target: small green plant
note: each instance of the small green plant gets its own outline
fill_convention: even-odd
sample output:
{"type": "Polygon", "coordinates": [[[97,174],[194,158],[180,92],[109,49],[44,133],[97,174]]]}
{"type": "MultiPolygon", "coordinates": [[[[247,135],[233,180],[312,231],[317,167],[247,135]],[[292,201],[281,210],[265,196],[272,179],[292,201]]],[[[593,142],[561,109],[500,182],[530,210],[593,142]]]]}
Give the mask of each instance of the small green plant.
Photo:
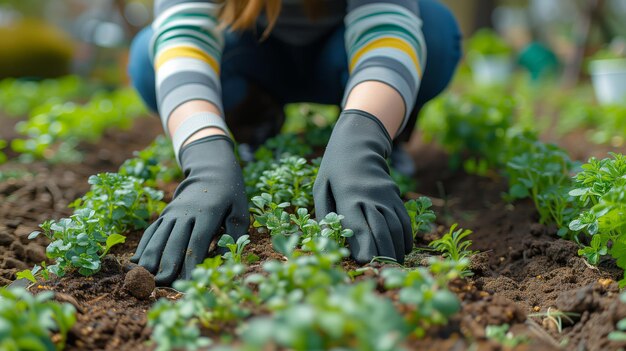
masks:
{"type": "MultiPolygon", "coordinates": [[[[453,224],[448,232],[442,238],[432,241],[428,246],[441,253],[445,259],[451,260],[454,262],[461,262],[468,259],[478,252],[470,250],[469,249],[473,241],[465,239],[473,232],[470,230],[459,228],[457,231],[458,224],[453,224]]],[[[461,276],[464,277],[471,276],[473,273],[466,268],[461,271],[461,276]]]]}
{"type": "Polygon", "coordinates": [[[509,153],[510,157],[506,162],[506,172],[509,182],[509,191],[506,197],[511,200],[531,197],[540,216],[540,223],[547,224],[556,224],[559,229],[559,236],[565,236],[568,232],[567,225],[574,215],[574,200],[567,194],[572,187],[571,174],[578,165],[570,159],[566,152],[554,145],[542,143],[533,134],[518,134],[509,141],[510,148],[509,153]]]}
{"type": "Polygon", "coordinates": [[[16,273],[16,279],[26,279],[33,283],[37,283],[37,277],[41,276],[44,280],[48,280],[50,278],[47,270],[47,266],[45,262],[42,262],[42,266],[36,265],[32,269],[28,270],[28,269],[23,270],[16,273]]]}
{"type": "Polygon", "coordinates": [[[342,228],[341,221],[344,217],[332,212],[327,214],[323,219],[318,222],[310,218],[311,216],[306,208],[297,208],[296,213],[292,214],[286,211],[291,207],[291,203],[285,202],[278,204],[274,202],[274,198],[270,194],[264,193],[251,199],[255,207],[250,208],[255,220],[252,225],[262,231],[268,231],[272,237],[279,236],[298,236],[304,245],[314,237],[319,235],[323,237],[331,239],[343,247],[345,243],[346,238],[353,236],[353,230],[342,228]]]}
{"type": "Polygon", "coordinates": [[[69,304],[60,304],[51,300],[53,296],[53,292],[43,292],[35,296],[31,295],[28,291],[20,288],[0,288],[0,349],[8,351],[33,350],[55,351],[64,349],[68,331],[74,324],[76,320],[74,307],[69,304]],[[53,333],[59,337],[53,338],[53,333]]]}
{"type": "Polygon", "coordinates": [[[153,339],[157,346],[157,350],[164,350],[179,349],[194,350],[211,344],[210,339],[201,336],[199,325],[209,329],[217,329],[221,323],[237,320],[247,317],[250,313],[248,304],[252,296],[246,285],[241,283],[242,275],[246,267],[229,260],[225,265],[221,255],[206,260],[195,268],[192,274],[192,279],[183,281],[176,281],[172,287],[186,294],[182,298],[173,303],[164,299],[159,300],[148,313],[148,325],[153,329],[154,335],[153,339]]]}
{"type": "MultiPolygon", "coordinates": [[[[55,264],[48,267],[48,271],[58,276],[62,276],[72,268],[77,268],[79,273],[83,275],[91,275],[100,270],[101,259],[114,245],[125,242],[125,237],[119,234],[106,233],[100,225],[100,221],[95,215],[95,210],[84,208],[76,211],[70,218],[64,218],[58,221],[48,221],[40,225],[45,236],[51,241],[46,250],[48,258],[55,260],[55,264]]],[[[43,232],[35,231],[28,238],[33,239],[43,232]]]]}
{"type": "Polygon", "coordinates": [[[363,282],[352,286],[343,285],[329,293],[322,290],[318,290],[308,295],[302,303],[290,305],[269,317],[261,317],[254,319],[244,328],[242,335],[245,345],[251,348],[262,349],[267,345],[273,345],[292,350],[327,350],[347,347],[352,350],[390,351],[399,349],[400,343],[408,333],[408,328],[405,322],[395,309],[390,300],[383,298],[374,292],[373,282],[363,282]]]}
{"type": "MultiPolygon", "coordinates": [[[[609,254],[613,257],[620,268],[626,269],[626,202],[626,157],[621,154],[611,153],[612,157],[599,160],[592,157],[587,164],[582,165],[582,170],[574,178],[576,187],[568,193],[577,199],[581,207],[577,217],[569,223],[569,228],[573,231],[580,231],[591,237],[590,243],[579,250],[579,254],[584,256],[592,264],[597,264],[602,256],[609,254]]],[[[626,285],[626,279],[620,280],[620,286],[626,285]]]]}
{"type": "Polygon", "coordinates": [[[345,239],[354,236],[354,232],[350,229],[344,229],[341,224],[341,220],[345,217],[332,212],[326,215],[319,223],[322,228],[321,233],[320,233],[322,237],[326,237],[338,243],[342,247],[346,245],[345,239]]]}
{"type": "Polygon", "coordinates": [[[409,325],[413,334],[419,338],[423,337],[429,328],[435,325],[443,325],[447,323],[448,319],[459,311],[461,307],[459,299],[447,289],[448,282],[460,276],[462,266],[467,264],[466,259],[459,262],[455,262],[448,260],[438,260],[433,258],[429,262],[429,266],[408,270],[400,268],[385,268],[381,273],[386,289],[398,289],[399,302],[406,306],[410,310],[405,318],[409,325]]]}
{"type": "Polygon", "coordinates": [[[431,210],[432,204],[430,198],[422,196],[417,199],[405,202],[404,205],[410,217],[413,235],[414,239],[419,234],[431,232],[436,218],[435,212],[431,210]]]}
{"type": "Polygon", "coordinates": [[[445,234],[442,238],[432,241],[429,245],[430,247],[443,254],[444,258],[448,258],[454,261],[459,261],[463,258],[467,258],[476,253],[468,249],[472,244],[471,240],[466,240],[467,237],[472,234],[471,230],[459,228],[457,231],[458,224],[454,223],[451,227],[448,233],[445,234]]]}
{"type": "Polygon", "coordinates": [[[530,339],[524,335],[515,335],[509,331],[510,327],[508,324],[503,324],[501,325],[488,325],[485,329],[485,334],[487,339],[495,342],[507,348],[514,348],[520,345],[527,343],[530,339]]]}
{"type": "Polygon", "coordinates": [[[176,163],[174,152],[170,140],[161,135],[155,139],[153,143],[143,150],[136,152],[134,157],[125,161],[119,169],[121,175],[131,176],[144,180],[146,185],[153,186],[159,181],[165,183],[182,178],[182,172],[176,163]]]}
{"type": "MultiPolygon", "coordinates": [[[[309,164],[306,159],[294,156],[287,156],[282,158],[270,169],[264,171],[260,177],[255,187],[257,189],[256,193],[268,193],[278,202],[288,202],[297,207],[309,207],[313,205],[312,192],[312,188],[317,175],[318,167],[316,164],[309,164]]],[[[255,197],[255,194],[250,195],[255,197]]]]}
{"type": "Polygon", "coordinates": [[[162,192],[143,186],[143,180],[114,173],[105,173],[88,178],[91,185],[90,191],[71,205],[75,210],[72,216],[55,221],[47,221],[40,225],[42,232],[36,231],[29,235],[29,239],[33,239],[43,233],[51,242],[46,249],[46,255],[56,263],[47,267],[47,271],[56,275],[62,276],[71,269],[76,268],[81,275],[91,275],[99,271],[101,260],[113,246],[125,242],[125,237],[121,234],[131,229],[144,229],[152,215],[159,212],[164,208],[164,204],[161,200],[163,196],[162,192]]]}
{"type": "Polygon", "coordinates": [[[235,263],[242,263],[242,255],[245,248],[250,242],[249,235],[244,235],[238,238],[236,242],[230,235],[224,234],[220,239],[218,243],[219,247],[227,248],[230,252],[226,252],[223,256],[224,259],[231,261],[235,263]]]}
{"type": "Polygon", "coordinates": [[[104,219],[105,230],[112,233],[122,233],[130,229],[141,229],[146,228],[153,213],[158,213],[164,208],[164,204],[161,200],[164,192],[144,186],[144,181],[134,177],[122,175],[118,173],[103,173],[89,177],[88,182],[92,187],[83,197],[73,202],[69,207],[78,208],[89,208],[95,210],[97,217],[104,219]]]}

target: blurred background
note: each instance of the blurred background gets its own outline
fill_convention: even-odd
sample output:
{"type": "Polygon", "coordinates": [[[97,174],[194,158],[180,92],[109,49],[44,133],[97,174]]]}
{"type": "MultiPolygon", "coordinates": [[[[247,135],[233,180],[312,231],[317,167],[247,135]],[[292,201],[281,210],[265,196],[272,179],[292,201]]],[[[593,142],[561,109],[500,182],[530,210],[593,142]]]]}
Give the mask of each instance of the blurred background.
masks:
{"type": "MultiPolygon", "coordinates": [[[[464,56],[450,89],[423,109],[419,127],[425,136],[456,128],[471,142],[472,131],[498,130],[494,134],[503,133],[498,123],[504,120],[519,129],[537,131],[545,140],[556,141],[562,136],[570,134],[575,142],[582,135],[593,142],[623,148],[626,143],[626,0],[441,0],[455,13],[463,33],[464,56]],[[458,119],[443,126],[442,121],[458,119]]],[[[0,163],[18,156],[23,160],[43,159],[60,162],[78,161],[82,158],[74,151],[81,143],[98,141],[106,131],[116,128],[131,129],[133,118],[149,115],[141,100],[129,85],[126,69],[130,44],[136,34],[151,23],[153,0],[0,0],[0,119],[6,132],[0,132],[0,163]]],[[[283,130],[298,130],[307,127],[298,104],[286,108],[287,121],[283,130]]],[[[329,112],[324,120],[329,123],[336,117],[337,108],[315,110],[329,112]]],[[[160,132],[158,124],[150,122],[155,134],[160,132]]]]}
{"type": "MultiPolygon", "coordinates": [[[[2,0],[0,7],[0,78],[13,77],[45,78],[74,73],[95,78],[106,83],[116,84],[125,81],[125,62],[130,41],[139,30],[151,22],[152,12],[152,0],[2,0]]],[[[504,42],[520,64],[536,76],[542,75],[544,70],[548,71],[557,69],[566,84],[572,84],[585,74],[585,57],[607,50],[623,51],[623,39],[626,35],[626,0],[512,0],[508,1],[488,0],[443,0],[456,14],[466,39],[471,38],[480,28],[492,28],[504,42]]],[[[495,45],[483,37],[483,42],[475,45],[495,45]]]]}

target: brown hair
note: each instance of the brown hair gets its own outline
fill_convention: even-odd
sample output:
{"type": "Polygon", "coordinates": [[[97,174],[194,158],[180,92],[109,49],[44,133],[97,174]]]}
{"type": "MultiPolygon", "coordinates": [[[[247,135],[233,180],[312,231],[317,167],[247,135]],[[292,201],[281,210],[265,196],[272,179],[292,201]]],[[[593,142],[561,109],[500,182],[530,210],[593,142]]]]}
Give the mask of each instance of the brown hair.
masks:
{"type": "MultiPolygon", "coordinates": [[[[260,13],[264,10],[269,24],[263,35],[267,36],[271,31],[277,20],[281,10],[282,0],[223,0],[223,7],[220,16],[222,23],[229,26],[234,30],[241,30],[253,27],[260,13]]],[[[319,0],[303,0],[308,13],[313,18],[319,15],[319,8],[318,4],[319,0]]]]}

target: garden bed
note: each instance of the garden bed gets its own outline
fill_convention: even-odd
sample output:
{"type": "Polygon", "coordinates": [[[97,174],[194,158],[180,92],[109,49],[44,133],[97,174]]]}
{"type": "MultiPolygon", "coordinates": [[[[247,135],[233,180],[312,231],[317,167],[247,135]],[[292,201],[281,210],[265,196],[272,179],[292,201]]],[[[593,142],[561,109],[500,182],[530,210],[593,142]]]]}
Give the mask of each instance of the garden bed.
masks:
{"type": "MultiPolygon", "coordinates": [[[[419,240],[418,244],[424,246],[456,222],[472,231],[473,250],[481,251],[472,260],[473,277],[454,281],[449,288],[462,299],[462,310],[446,326],[431,328],[423,340],[408,338],[407,348],[424,350],[466,349],[475,341],[481,349],[500,349],[500,344],[485,339],[485,328],[489,325],[511,324],[514,334],[526,334],[531,341],[517,348],[537,350],[568,349],[605,350],[626,346],[610,342],[606,338],[619,320],[626,317],[626,306],[619,304],[617,282],[622,273],[608,262],[596,268],[589,265],[577,254],[578,246],[572,242],[558,239],[555,227],[539,225],[535,207],[529,199],[508,204],[501,196],[508,188],[503,178],[471,176],[461,171],[450,171],[445,153],[430,145],[423,145],[417,141],[408,148],[419,166],[417,194],[432,197],[440,226],[436,231],[419,240]],[[556,309],[576,313],[572,325],[564,319],[560,334],[556,324],[547,318],[528,316],[534,314],[556,309]]],[[[87,177],[105,171],[115,171],[133,152],[148,145],[160,130],[158,120],[143,118],[138,120],[129,132],[108,132],[97,145],[82,145],[86,161],[77,165],[48,165],[43,163],[19,164],[9,161],[0,170],[18,169],[34,174],[0,183],[0,286],[15,279],[15,272],[40,263],[45,254],[45,239],[28,240],[27,235],[46,219],[68,216],[71,212],[66,206],[88,190],[87,177]]],[[[141,288],[150,288],[151,281],[131,281],[126,274],[135,267],[128,261],[139,241],[141,230],[129,234],[125,244],[116,246],[105,260],[101,272],[89,277],[73,274],[30,286],[30,291],[52,290],[56,292],[56,300],[73,304],[77,311],[77,322],[68,335],[67,350],[148,350],[154,348],[145,343],[150,337],[146,314],[158,297],[175,299],[181,296],[172,289],[157,288],[149,297],[134,297],[141,288]]],[[[249,268],[254,271],[266,259],[283,259],[271,247],[270,238],[253,230],[246,252],[253,253],[261,259],[249,268]]],[[[584,146],[579,142],[565,144],[577,158],[584,159],[593,155],[605,157],[606,147],[584,146]]],[[[168,201],[176,184],[161,184],[168,201]]],[[[219,340],[221,331],[212,331],[209,335],[219,340]]]]}

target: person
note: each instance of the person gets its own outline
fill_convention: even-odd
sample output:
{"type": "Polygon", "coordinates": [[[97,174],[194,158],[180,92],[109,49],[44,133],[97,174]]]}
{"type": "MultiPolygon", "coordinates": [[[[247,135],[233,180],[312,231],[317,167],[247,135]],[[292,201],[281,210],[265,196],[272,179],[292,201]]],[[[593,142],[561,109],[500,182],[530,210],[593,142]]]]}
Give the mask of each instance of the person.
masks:
{"type": "Polygon", "coordinates": [[[211,1],[189,0],[156,0],[154,24],[138,34],[131,47],[129,70],[132,82],[148,105],[159,113],[165,131],[172,139],[177,159],[186,177],[177,188],[173,198],[158,219],[145,232],[132,260],[156,275],[157,284],[168,285],[178,278],[189,278],[194,267],[206,258],[211,243],[221,228],[236,239],[248,231],[250,218],[241,169],[233,150],[233,134],[237,141],[258,144],[279,131],[284,103],[307,102],[341,105],[342,110],[325,150],[313,190],[316,217],[322,218],[331,211],[345,216],[342,224],[356,233],[348,242],[352,257],[359,263],[369,262],[374,256],[384,256],[401,262],[413,246],[410,218],[404,208],[398,188],[390,176],[386,160],[392,153],[394,141],[406,141],[410,137],[420,108],[448,85],[460,57],[460,33],[454,17],[446,7],[434,0],[240,0],[211,1]]]}

